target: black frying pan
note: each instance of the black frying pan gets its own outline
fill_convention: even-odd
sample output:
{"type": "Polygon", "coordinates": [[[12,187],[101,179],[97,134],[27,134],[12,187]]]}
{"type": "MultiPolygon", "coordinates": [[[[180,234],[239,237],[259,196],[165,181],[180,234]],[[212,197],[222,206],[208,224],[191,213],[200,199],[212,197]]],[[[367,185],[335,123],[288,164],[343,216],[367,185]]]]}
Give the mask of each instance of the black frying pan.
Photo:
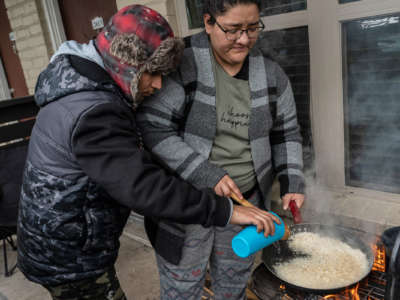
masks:
{"type": "Polygon", "coordinates": [[[343,227],[331,226],[319,224],[297,224],[290,226],[291,234],[301,232],[309,232],[318,233],[323,236],[334,238],[342,241],[354,248],[360,249],[364,254],[365,252],[368,262],[368,272],[349,285],[332,289],[313,289],[295,285],[295,284],[286,281],[279,277],[275,271],[274,266],[278,263],[287,262],[292,259],[298,257],[298,255],[289,249],[287,241],[280,241],[264,249],[262,255],[262,259],[266,267],[278,278],[284,282],[289,286],[294,288],[316,294],[321,293],[325,294],[328,293],[337,293],[347,287],[350,287],[365,278],[371,270],[374,260],[374,255],[371,248],[361,237],[356,234],[359,232],[343,227]]]}

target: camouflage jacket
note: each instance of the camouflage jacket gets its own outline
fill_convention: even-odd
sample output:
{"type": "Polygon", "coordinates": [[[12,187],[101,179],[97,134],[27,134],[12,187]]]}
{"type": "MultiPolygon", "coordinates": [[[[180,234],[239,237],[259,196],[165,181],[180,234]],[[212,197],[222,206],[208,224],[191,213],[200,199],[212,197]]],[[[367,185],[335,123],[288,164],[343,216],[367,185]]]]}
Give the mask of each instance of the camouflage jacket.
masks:
{"type": "Polygon", "coordinates": [[[22,186],[18,224],[18,265],[27,278],[43,285],[51,286],[92,277],[102,274],[115,263],[118,253],[120,236],[131,209],[143,215],[169,219],[180,222],[222,226],[228,223],[232,209],[230,200],[199,191],[163,170],[153,161],[150,155],[140,147],[140,137],[136,129],[134,113],[123,94],[103,69],[93,62],[71,55],[60,55],[41,73],[36,87],[35,100],[41,108],[32,131],[22,186]]]}

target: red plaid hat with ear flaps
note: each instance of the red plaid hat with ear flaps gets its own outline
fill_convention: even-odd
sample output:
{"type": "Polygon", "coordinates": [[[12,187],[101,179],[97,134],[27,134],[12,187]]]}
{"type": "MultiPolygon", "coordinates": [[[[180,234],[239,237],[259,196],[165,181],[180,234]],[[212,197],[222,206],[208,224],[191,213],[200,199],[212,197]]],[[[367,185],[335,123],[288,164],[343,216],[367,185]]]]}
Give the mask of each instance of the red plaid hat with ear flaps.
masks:
{"type": "Polygon", "coordinates": [[[157,12],[145,6],[139,5],[132,5],[123,8],[117,12],[99,34],[96,39],[96,45],[99,52],[103,59],[106,70],[125,93],[133,99],[135,106],[141,98],[138,92],[138,85],[141,74],[146,71],[150,73],[160,73],[164,75],[174,70],[177,66],[183,52],[184,45],[181,39],[175,38],[172,30],[166,20],[157,12]]]}

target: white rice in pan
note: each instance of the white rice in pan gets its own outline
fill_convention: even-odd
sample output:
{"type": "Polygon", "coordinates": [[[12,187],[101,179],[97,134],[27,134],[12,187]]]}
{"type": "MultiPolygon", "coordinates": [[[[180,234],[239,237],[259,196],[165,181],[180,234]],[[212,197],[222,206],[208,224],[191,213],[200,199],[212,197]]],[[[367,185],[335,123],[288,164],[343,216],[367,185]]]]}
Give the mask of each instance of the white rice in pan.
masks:
{"type": "Polygon", "coordinates": [[[275,270],[280,278],[292,284],[303,287],[313,289],[332,289],[349,285],[359,280],[368,273],[368,261],[366,256],[361,250],[352,248],[347,244],[337,239],[321,236],[315,233],[303,232],[294,234],[288,241],[289,246],[293,251],[308,254],[311,256],[295,258],[287,262],[281,263],[274,266],[275,270]]]}

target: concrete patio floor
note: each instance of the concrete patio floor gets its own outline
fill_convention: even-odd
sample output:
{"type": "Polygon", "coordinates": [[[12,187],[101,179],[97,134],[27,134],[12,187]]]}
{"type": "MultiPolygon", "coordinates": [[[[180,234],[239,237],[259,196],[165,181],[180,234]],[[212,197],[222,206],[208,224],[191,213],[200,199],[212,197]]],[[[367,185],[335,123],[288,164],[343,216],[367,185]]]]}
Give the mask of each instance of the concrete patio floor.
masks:
{"type": "MultiPolygon", "coordinates": [[[[158,271],[156,265],[154,252],[146,236],[142,221],[135,219],[127,224],[125,228],[124,233],[120,238],[121,246],[116,266],[117,273],[122,287],[126,295],[128,300],[152,300],[159,299],[160,288],[158,271]]],[[[0,300],[52,300],[46,289],[26,279],[22,273],[17,268],[11,277],[4,277],[4,261],[2,253],[2,243],[0,244],[0,300]]],[[[8,247],[7,251],[9,266],[14,266],[17,256],[16,251],[12,251],[11,247],[8,247]]],[[[248,299],[253,300],[258,298],[248,290],[247,293],[248,299]]],[[[261,262],[261,255],[257,255],[254,268],[261,262]]],[[[206,291],[202,299],[214,299],[206,291]]]]}

